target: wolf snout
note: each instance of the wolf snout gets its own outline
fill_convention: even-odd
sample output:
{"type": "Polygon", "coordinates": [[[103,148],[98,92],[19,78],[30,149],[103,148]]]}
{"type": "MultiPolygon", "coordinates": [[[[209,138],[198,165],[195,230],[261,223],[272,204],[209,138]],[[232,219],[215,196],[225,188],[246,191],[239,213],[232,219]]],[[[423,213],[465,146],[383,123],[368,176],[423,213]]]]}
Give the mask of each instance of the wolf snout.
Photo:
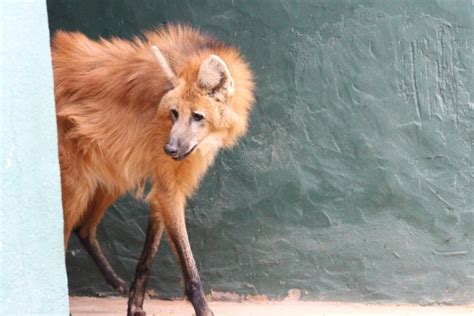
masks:
{"type": "Polygon", "coordinates": [[[168,144],[165,145],[164,150],[167,155],[174,157],[176,157],[178,153],[178,147],[176,145],[168,143],[168,144]]]}

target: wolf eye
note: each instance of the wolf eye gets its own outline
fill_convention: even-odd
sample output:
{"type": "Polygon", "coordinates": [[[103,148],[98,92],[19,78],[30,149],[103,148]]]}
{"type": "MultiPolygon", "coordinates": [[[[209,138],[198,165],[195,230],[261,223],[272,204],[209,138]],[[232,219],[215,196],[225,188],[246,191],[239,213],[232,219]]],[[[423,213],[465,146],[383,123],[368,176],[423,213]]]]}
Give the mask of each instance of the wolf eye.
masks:
{"type": "Polygon", "coordinates": [[[173,109],[170,111],[173,121],[176,121],[177,120],[179,115],[177,111],[174,109],[173,109]]]}
{"type": "Polygon", "coordinates": [[[203,118],[204,120],[204,116],[201,114],[194,112],[192,114],[192,118],[193,120],[198,122],[202,120],[203,118]]]}

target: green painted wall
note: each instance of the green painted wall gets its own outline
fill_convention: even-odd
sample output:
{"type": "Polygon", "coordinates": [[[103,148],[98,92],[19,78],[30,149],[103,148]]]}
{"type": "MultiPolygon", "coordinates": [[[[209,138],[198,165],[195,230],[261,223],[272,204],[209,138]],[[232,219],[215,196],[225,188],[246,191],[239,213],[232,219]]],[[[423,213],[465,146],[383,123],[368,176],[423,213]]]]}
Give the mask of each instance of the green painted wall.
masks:
{"type": "Polygon", "coordinates": [[[0,63],[1,86],[0,97],[2,106],[1,119],[1,164],[0,185],[1,189],[0,250],[1,279],[0,284],[0,315],[68,315],[68,297],[63,240],[63,227],[55,113],[46,1],[0,1],[1,34],[0,63]]]}
{"type": "MultiPolygon", "coordinates": [[[[303,299],[429,303],[465,303],[474,301],[474,180],[473,153],[474,120],[473,83],[473,6],[470,1],[317,1],[313,0],[251,1],[67,1],[49,0],[48,5],[51,31],[58,29],[80,30],[93,37],[114,35],[128,37],[167,21],[185,21],[215,34],[221,39],[240,46],[256,72],[258,101],[253,113],[250,132],[236,149],[222,153],[189,205],[188,222],[193,249],[207,290],[228,291],[244,294],[262,294],[277,298],[285,297],[289,289],[301,289],[303,299]]],[[[130,281],[143,244],[146,219],[146,205],[125,197],[112,207],[98,233],[106,253],[119,273],[130,281]]],[[[93,264],[77,242],[73,242],[67,257],[71,294],[111,294],[93,264]]],[[[181,296],[180,273],[168,248],[164,246],[159,253],[150,286],[160,297],[181,296]]]]}

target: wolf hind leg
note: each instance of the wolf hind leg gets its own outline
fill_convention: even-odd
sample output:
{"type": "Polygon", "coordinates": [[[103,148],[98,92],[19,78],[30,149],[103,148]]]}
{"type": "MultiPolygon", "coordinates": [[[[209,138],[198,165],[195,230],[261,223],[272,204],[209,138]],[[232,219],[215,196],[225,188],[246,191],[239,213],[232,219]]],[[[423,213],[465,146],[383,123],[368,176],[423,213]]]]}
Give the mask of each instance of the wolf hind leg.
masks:
{"type": "Polygon", "coordinates": [[[87,211],[86,216],[76,231],[76,233],[82,245],[92,258],[98,267],[107,283],[109,284],[121,294],[124,295],[128,293],[128,286],[126,282],[117,275],[103,253],[99,243],[96,237],[97,226],[104,215],[108,208],[116,198],[116,196],[106,193],[101,189],[97,189],[87,211]]]}

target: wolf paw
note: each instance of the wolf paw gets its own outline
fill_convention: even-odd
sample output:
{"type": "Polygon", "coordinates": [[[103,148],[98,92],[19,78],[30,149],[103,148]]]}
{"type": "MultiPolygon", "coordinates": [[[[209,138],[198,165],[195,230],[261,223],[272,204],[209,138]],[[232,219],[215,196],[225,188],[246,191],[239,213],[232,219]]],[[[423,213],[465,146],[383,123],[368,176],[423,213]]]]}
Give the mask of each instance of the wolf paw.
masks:
{"type": "Polygon", "coordinates": [[[114,287],[119,293],[120,294],[124,296],[128,296],[129,291],[129,287],[127,283],[124,281],[120,281],[122,282],[117,283],[114,287]]]}
{"type": "Polygon", "coordinates": [[[127,316],[146,316],[146,312],[140,307],[133,305],[131,306],[129,306],[127,314],[127,316]]]}
{"type": "Polygon", "coordinates": [[[199,316],[214,316],[214,314],[209,308],[208,310],[200,311],[201,312],[196,312],[196,314],[194,315],[199,316]]]}

